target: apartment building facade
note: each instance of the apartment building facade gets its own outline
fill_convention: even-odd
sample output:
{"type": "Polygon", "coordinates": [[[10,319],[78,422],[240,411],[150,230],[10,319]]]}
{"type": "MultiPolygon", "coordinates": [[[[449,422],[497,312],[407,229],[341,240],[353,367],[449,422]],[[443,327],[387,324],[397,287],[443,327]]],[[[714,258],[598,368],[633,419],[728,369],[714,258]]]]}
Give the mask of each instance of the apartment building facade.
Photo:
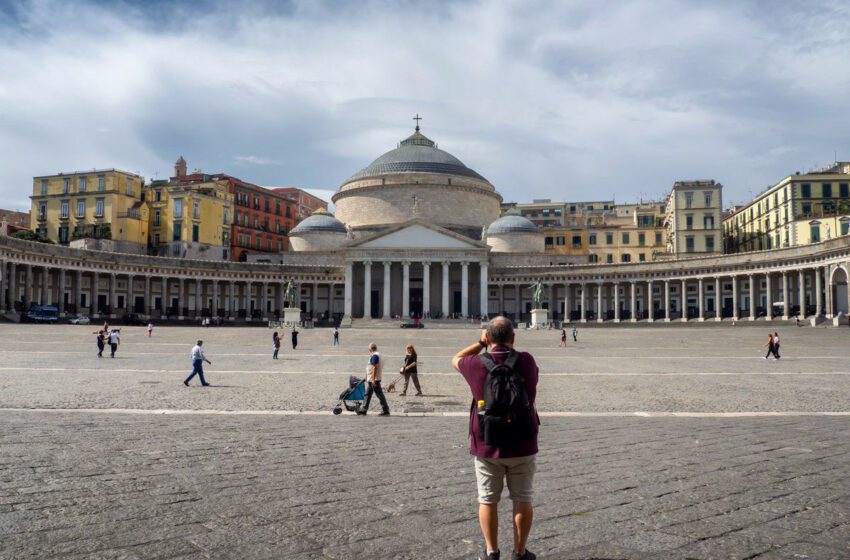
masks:
{"type": "Polygon", "coordinates": [[[722,204],[722,185],[712,180],[699,180],[697,181],[679,181],[674,184],[666,203],[664,224],[666,236],[667,250],[673,257],[690,256],[703,256],[723,253],[721,214],[722,204]]]}

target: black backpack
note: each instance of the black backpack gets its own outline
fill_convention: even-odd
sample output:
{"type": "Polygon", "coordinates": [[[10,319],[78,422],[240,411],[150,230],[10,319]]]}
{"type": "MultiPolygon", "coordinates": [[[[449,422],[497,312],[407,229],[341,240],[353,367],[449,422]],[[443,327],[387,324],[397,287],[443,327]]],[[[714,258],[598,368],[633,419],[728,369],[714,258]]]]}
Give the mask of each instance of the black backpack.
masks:
{"type": "MultiPolygon", "coordinates": [[[[500,448],[509,448],[525,442],[533,438],[537,432],[538,419],[529,400],[524,381],[515,368],[519,356],[518,352],[512,351],[503,364],[496,364],[487,351],[479,357],[488,372],[484,381],[484,410],[478,410],[479,433],[486,444],[500,448]]],[[[473,408],[478,405],[473,401],[473,408]]]]}

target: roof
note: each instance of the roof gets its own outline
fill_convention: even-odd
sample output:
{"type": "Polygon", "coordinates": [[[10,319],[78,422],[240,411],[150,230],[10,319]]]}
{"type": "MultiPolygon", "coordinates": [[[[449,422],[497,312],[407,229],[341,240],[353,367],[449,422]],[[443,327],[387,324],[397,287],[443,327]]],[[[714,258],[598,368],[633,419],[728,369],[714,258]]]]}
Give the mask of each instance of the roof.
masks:
{"type": "Polygon", "coordinates": [[[329,232],[347,234],[346,228],[343,223],[327,212],[319,210],[314,213],[302,221],[294,228],[290,231],[290,235],[296,235],[307,233],[329,232]]]}
{"type": "Polygon", "coordinates": [[[487,235],[511,233],[539,233],[538,227],[531,221],[521,216],[508,214],[498,219],[489,226],[487,230],[487,235]]]}
{"type": "Polygon", "coordinates": [[[486,181],[484,177],[464,165],[458,158],[438,148],[434,142],[417,130],[410,136],[401,142],[397,148],[385,153],[348,179],[345,183],[383,175],[403,173],[432,173],[471,177],[479,180],[486,181]]]}

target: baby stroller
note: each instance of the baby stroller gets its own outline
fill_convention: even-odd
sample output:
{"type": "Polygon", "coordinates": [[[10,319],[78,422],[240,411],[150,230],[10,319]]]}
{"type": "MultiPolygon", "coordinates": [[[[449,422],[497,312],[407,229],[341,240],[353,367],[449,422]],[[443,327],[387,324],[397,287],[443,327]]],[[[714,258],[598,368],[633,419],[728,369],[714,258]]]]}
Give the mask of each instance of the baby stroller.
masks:
{"type": "Polygon", "coordinates": [[[333,415],[341,415],[344,405],[347,411],[357,411],[365,400],[366,390],[366,384],[365,379],[361,379],[355,376],[349,376],[349,388],[343,391],[339,397],[339,401],[333,410],[333,415]]]}

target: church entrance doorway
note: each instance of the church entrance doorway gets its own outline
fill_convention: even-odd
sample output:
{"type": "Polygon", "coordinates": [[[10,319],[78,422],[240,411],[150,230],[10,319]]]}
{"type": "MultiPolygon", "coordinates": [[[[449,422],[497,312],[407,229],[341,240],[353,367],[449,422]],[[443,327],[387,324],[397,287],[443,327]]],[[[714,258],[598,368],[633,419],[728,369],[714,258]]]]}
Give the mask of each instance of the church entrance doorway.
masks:
{"type": "Polygon", "coordinates": [[[371,318],[377,318],[381,316],[379,312],[380,298],[380,290],[372,290],[370,295],[371,303],[371,311],[370,309],[371,318]]]}
{"type": "Polygon", "coordinates": [[[423,288],[410,288],[410,311],[413,316],[418,317],[422,317],[423,305],[423,288]]]}
{"type": "Polygon", "coordinates": [[[462,309],[462,295],[460,291],[453,291],[453,306],[452,313],[460,313],[462,309]]]}

